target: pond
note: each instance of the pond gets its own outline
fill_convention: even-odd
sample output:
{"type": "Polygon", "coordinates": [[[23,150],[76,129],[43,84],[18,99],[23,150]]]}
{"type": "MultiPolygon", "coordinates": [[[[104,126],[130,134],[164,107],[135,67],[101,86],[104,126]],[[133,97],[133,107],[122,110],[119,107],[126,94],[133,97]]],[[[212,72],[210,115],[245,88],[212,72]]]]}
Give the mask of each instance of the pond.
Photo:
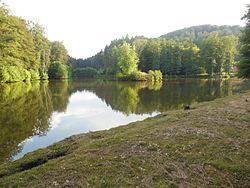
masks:
{"type": "Polygon", "coordinates": [[[165,111],[182,108],[184,104],[188,104],[192,105],[199,102],[213,100],[217,98],[232,95],[236,93],[250,88],[249,83],[230,80],[210,80],[189,79],[185,80],[174,80],[156,84],[148,83],[97,81],[84,80],[80,81],[68,81],[58,82],[54,81],[46,82],[0,84],[0,163],[17,159],[29,152],[47,146],[72,135],[82,133],[99,130],[109,129],[117,126],[144,119],[158,114],[165,111]]]}

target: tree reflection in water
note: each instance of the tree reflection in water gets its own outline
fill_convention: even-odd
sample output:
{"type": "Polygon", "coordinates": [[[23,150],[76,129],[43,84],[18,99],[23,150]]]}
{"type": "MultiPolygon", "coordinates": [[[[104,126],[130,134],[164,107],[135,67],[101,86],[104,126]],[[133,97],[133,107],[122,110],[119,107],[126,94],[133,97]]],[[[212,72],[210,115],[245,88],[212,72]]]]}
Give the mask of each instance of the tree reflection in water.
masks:
{"type": "Polygon", "coordinates": [[[105,103],[107,107],[111,107],[113,111],[117,111],[121,112],[126,116],[133,114],[150,114],[154,112],[163,112],[168,110],[182,108],[183,104],[191,104],[214,99],[220,97],[231,95],[235,92],[250,88],[249,82],[242,83],[218,80],[200,80],[190,80],[172,81],[154,84],[145,82],[133,82],[87,81],[42,82],[3,84],[0,85],[0,146],[0,163],[10,159],[17,153],[22,150],[22,142],[36,135],[46,135],[50,128],[51,117],[53,112],[64,112],[69,104],[69,99],[71,95],[78,91],[88,91],[93,93],[105,103]]]}

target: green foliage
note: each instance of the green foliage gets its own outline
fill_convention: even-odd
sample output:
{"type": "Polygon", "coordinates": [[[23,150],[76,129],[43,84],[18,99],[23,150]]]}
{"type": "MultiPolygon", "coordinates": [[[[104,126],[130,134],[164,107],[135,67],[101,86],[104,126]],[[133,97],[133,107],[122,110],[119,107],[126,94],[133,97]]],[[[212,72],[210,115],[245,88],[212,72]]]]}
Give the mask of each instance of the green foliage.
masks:
{"type": "Polygon", "coordinates": [[[92,67],[102,71],[105,74],[117,75],[119,78],[133,80],[136,74],[130,74],[134,71],[148,72],[150,70],[160,70],[163,75],[168,75],[171,77],[177,75],[186,75],[184,76],[192,75],[207,74],[211,75],[216,74],[222,75],[225,71],[229,75],[234,65],[234,62],[237,57],[238,35],[238,31],[240,27],[229,26],[221,27],[207,26],[203,28],[195,28],[201,31],[198,41],[190,36],[184,40],[176,38],[173,39],[166,37],[158,39],[149,39],[142,37],[128,38],[127,36],[124,38],[112,41],[109,46],[106,46],[104,50],[91,57],[84,60],[80,59],[70,61],[72,68],[92,67]],[[130,58],[133,53],[135,58],[138,57],[138,63],[133,66],[132,70],[127,69],[131,63],[130,58]],[[130,53],[129,49],[134,52],[130,53]]]}
{"type": "Polygon", "coordinates": [[[85,68],[78,68],[73,70],[72,74],[74,75],[71,75],[75,78],[93,78],[97,76],[98,75],[98,71],[96,69],[89,67],[85,68]]]}
{"type": "Polygon", "coordinates": [[[12,82],[43,79],[48,79],[48,68],[50,64],[50,55],[53,61],[60,61],[66,65],[68,60],[68,55],[66,50],[62,43],[58,42],[52,42],[50,48],[50,42],[45,36],[44,30],[38,23],[28,22],[18,17],[11,15],[8,10],[4,5],[0,4],[0,70],[0,82],[12,82]]]}
{"type": "Polygon", "coordinates": [[[38,66],[35,60],[36,60],[35,55],[34,43],[32,39],[32,36],[28,29],[27,23],[23,20],[17,17],[10,15],[9,15],[8,11],[5,7],[0,5],[0,29],[1,33],[0,44],[0,64],[2,68],[9,66],[17,66],[22,67],[25,69],[31,68],[36,69],[38,66]]]}
{"type": "Polygon", "coordinates": [[[138,71],[134,73],[135,80],[138,81],[148,81],[150,79],[148,74],[144,72],[138,71]]]}
{"type": "Polygon", "coordinates": [[[229,74],[234,61],[235,53],[236,53],[237,39],[236,37],[231,35],[229,36],[224,36],[222,37],[217,34],[212,34],[210,35],[202,41],[201,50],[201,61],[202,61],[207,73],[211,75],[215,74],[214,73],[218,74],[222,74],[222,72],[226,72],[229,74]]]}
{"type": "Polygon", "coordinates": [[[30,81],[31,79],[31,73],[27,70],[23,68],[14,66],[10,66],[8,67],[0,70],[0,82],[11,82],[26,81],[30,81]]]}
{"type": "Polygon", "coordinates": [[[31,34],[32,34],[33,40],[35,44],[36,61],[38,62],[39,66],[39,72],[42,78],[43,79],[49,78],[46,75],[48,71],[48,69],[50,62],[50,44],[49,40],[45,37],[45,33],[43,28],[39,24],[31,22],[29,25],[31,34]]]}
{"type": "Polygon", "coordinates": [[[154,71],[150,70],[148,73],[152,82],[161,82],[162,80],[162,74],[160,70],[156,70],[154,71]]]}
{"type": "Polygon", "coordinates": [[[117,71],[125,75],[128,75],[136,71],[137,71],[138,61],[137,53],[136,52],[134,48],[129,44],[125,42],[120,45],[114,47],[113,50],[114,55],[115,59],[115,66],[117,67],[117,71]]]}
{"type": "Polygon", "coordinates": [[[158,82],[162,82],[162,74],[160,70],[153,70],[155,71],[150,70],[149,73],[147,73],[139,71],[133,72],[134,73],[123,75],[125,74],[120,73],[116,74],[116,77],[119,79],[117,80],[130,81],[145,81],[158,82]]]}
{"type": "Polygon", "coordinates": [[[155,40],[148,40],[148,41],[141,52],[140,57],[140,62],[139,67],[141,71],[147,72],[151,69],[155,70],[160,68],[160,62],[161,44],[159,41],[155,40]]]}
{"type": "Polygon", "coordinates": [[[51,46],[50,54],[50,58],[51,62],[59,61],[64,64],[67,64],[69,57],[68,58],[68,53],[62,42],[53,41],[55,42],[51,42],[50,46],[51,46]]]}
{"type": "Polygon", "coordinates": [[[222,37],[222,39],[224,51],[223,56],[224,54],[223,65],[223,70],[228,74],[230,74],[231,70],[234,65],[234,63],[236,58],[235,56],[237,55],[238,37],[237,37],[233,35],[228,35],[230,36],[226,36],[222,37]]]}
{"type": "Polygon", "coordinates": [[[247,7],[248,9],[246,13],[242,19],[245,19],[246,21],[246,26],[243,32],[243,34],[241,38],[241,47],[240,52],[241,56],[240,58],[240,62],[238,66],[239,70],[238,76],[242,78],[250,78],[250,3],[247,7]]]}
{"type": "Polygon", "coordinates": [[[189,41],[195,43],[196,45],[200,45],[204,39],[208,37],[211,34],[217,33],[221,36],[226,36],[233,35],[238,37],[240,36],[242,27],[238,26],[225,26],[207,25],[202,25],[198,26],[194,26],[178,30],[171,32],[161,36],[160,38],[165,39],[172,39],[180,41],[189,41]]]}
{"type": "Polygon", "coordinates": [[[46,74],[41,75],[41,80],[48,80],[49,78],[48,73],[44,73],[46,74]]]}
{"type": "Polygon", "coordinates": [[[125,75],[121,73],[116,74],[116,78],[119,80],[126,81],[148,81],[150,78],[148,74],[144,72],[137,71],[130,74],[127,74],[125,75]]]}
{"type": "Polygon", "coordinates": [[[39,80],[40,78],[39,74],[34,70],[31,70],[29,71],[31,75],[31,80],[39,80]]]}
{"type": "Polygon", "coordinates": [[[48,71],[48,75],[50,79],[67,79],[68,77],[68,67],[62,63],[58,61],[56,61],[52,63],[51,64],[48,71]]]}
{"type": "MultiPolygon", "coordinates": [[[[13,66],[17,68],[21,67],[27,70],[36,70],[41,79],[48,79],[48,72],[51,62],[59,61],[67,67],[68,77],[70,77],[70,72],[68,66],[69,62],[72,70],[79,68],[85,68],[89,67],[94,68],[98,71],[107,74],[114,75],[118,74],[118,77],[125,77],[137,79],[141,77],[145,78],[145,75],[140,75],[137,71],[147,72],[150,70],[160,70],[163,74],[172,76],[177,75],[195,75],[205,73],[212,75],[215,74],[223,74],[224,71],[229,75],[235,63],[234,62],[237,57],[237,45],[240,28],[239,26],[217,26],[205,25],[192,27],[170,33],[161,37],[154,39],[148,39],[142,36],[129,38],[128,36],[113,41],[101,51],[94,56],[86,59],[79,59],[69,58],[68,53],[61,41],[50,42],[45,35],[44,29],[39,24],[31,22],[28,23],[24,20],[18,17],[10,15],[8,10],[2,5],[0,5],[0,30],[1,34],[0,43],[0,68],[7,71],[9,66],[13,66]]],[[[249,63],[248,45],[243,45],[241,49],[241,62],[239,65],[240,75],[243,77],[249,77],[249,63]]],[[[242,43],[247,44],[249,36],[249,22],[242,38],[242,43]]],[[[17,80],[16,76],[8,76],[5,72],[3,81],[17,80]]],[[[37,79],[38,77],[33,71],[31,78],[37,79]]],[[[249,12],[244,18],[248,18],[249,12]]],[[[27,76],[26,81],[30,77],[27,76]]]]}

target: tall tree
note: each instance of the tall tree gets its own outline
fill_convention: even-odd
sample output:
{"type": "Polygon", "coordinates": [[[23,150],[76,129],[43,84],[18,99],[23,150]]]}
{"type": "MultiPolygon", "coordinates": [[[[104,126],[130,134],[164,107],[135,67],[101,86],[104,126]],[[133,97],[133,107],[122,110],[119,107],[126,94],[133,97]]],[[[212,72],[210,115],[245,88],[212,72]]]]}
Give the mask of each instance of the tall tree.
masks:
{"type": "Polygon", "coordinates": [[[199,73],[199,63],[198,65],[199,59],[199,53],[200,49],[194,44],[192,43],[185,43],[182,50],[182,73],[183,75],[187,75],[199,73]]]}
{"type": "Polygon", "coordinates": [[[233,65],[235,57],[236,51],[236,47],[238,43],[238,38],[233,35],[228,35],[230,36],[226,36],[222,37],[222,41],[224,45],[224,55],[223,70],[227,73],[229,74],[233,65]]]}
{"type": "Polygon", "coordinates": [[[48,70],[48,74],[49,78],[54,79],[65,79],[69,77],[69,72],[70,74],[68,63],[69,57],[66,49],[63,44],[63,43],[56,41],[52,42],[51,43],[50,57],[51,63],[48,70]]]}
{"type": "Polygon", "coordinates": [[[140,70],[147,72],[150,70],[158,70],[160,67],[160,54],[161,50],[160,41],[156,40],[148,40],[147,44],[145,45],[143,50],[142,51],[140,55],[140,62],[139,66],[140,70]]]}
{"type": "Polygon", "coordinates": [[[42,79],[46,79],[47,77],[48,68],[50,63],[50,53],[49,40],[45,37],[45,33],[43,28],[39,24],[31,22],[30,25],[30,29],[35,45],[36,59],[39,64],[39,73],[42,79]]]}
{"type": "Polygon", "coordinates": [[[208,74],[212,75],[215,73],[221,73],[222,71],[222,67],[224,54],[224,47],[223,43],[221,39],[217,33],[210,35],[202,41],[201,52],[201,60],[202,60],[208,74]]]}
{"type": "Polygon", "coordinates": [[[50,66],[48,71],[48,75],[50,79],[64,79],[68,78],[68,67],[64,64],[58,61],[53,61],[55,62],[52,62],[50,66]]]}
{"type": "Polygon", "coordinates": [[[246,20],[246,26],[243,32],[243,34],[241,38],[241,45],[240,54],[241,54],[239,66],[238,65],[239,71],[238,76],[244,78],[250,78],[250,4],[248,4],[247,7],[248,9],[246,13],[243,17],[244,18],[241,18],[246,20]]]}
{"type": "Polygon", "coordinates": [[[55,42],[51,42],[51,46],[50,57],[51,62],[58,61],[64,64],[67,64],[68,63],[68,59],[69,59],[68,53],[65,47],[62,42],[54,41],[55,42]]]}
{"type": "Polygon", "coordinates": [[[137,54],[133,46],[132,46],[126,42],[124,42],[124,43],[120,45],[116,48],[114,48],[114,52],[117,66],[118,66],[119,70],[122,74],[127,75],[132,73],[136,71],[137,71],[138,67],[138,59],[137,54]]]}
{"type": "Polygon", "coordinates": [[[28,80],[32,77],[29,71],[33,71],[38,69],[39,65],[36,61],[36,58],[34,44],[31,33],[29,32],[28,27],[26,21],[15,16],[10,15],[8,10],[3,6],[0,5],[0,81],[7,82],[28,80]]]}

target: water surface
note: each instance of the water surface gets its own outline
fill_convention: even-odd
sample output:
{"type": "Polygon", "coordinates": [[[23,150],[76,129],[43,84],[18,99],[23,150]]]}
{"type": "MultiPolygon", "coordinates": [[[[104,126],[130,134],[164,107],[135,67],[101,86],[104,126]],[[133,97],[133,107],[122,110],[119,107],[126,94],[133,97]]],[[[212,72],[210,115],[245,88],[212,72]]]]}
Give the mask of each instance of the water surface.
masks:
{"type": "Polygon", "coordinates": [[[19,158],[28,152],[51,144],[72,135],[92,131],[107,129],[117,126],[144,119],[162,112],[174,109],[182,108],[184,104],[192,104],[204,101],[213,100],[216,98],[231,95],[249,88],[249,83],[243,82],[215,80],[200,80],[190,79],[188,80],[176,80],[165,82],[161,84],[118,82],[90,81],[53,82],[45,83],[41,82],[23,83],[4,84],[0,85],[0,163],[19,158]]]}

